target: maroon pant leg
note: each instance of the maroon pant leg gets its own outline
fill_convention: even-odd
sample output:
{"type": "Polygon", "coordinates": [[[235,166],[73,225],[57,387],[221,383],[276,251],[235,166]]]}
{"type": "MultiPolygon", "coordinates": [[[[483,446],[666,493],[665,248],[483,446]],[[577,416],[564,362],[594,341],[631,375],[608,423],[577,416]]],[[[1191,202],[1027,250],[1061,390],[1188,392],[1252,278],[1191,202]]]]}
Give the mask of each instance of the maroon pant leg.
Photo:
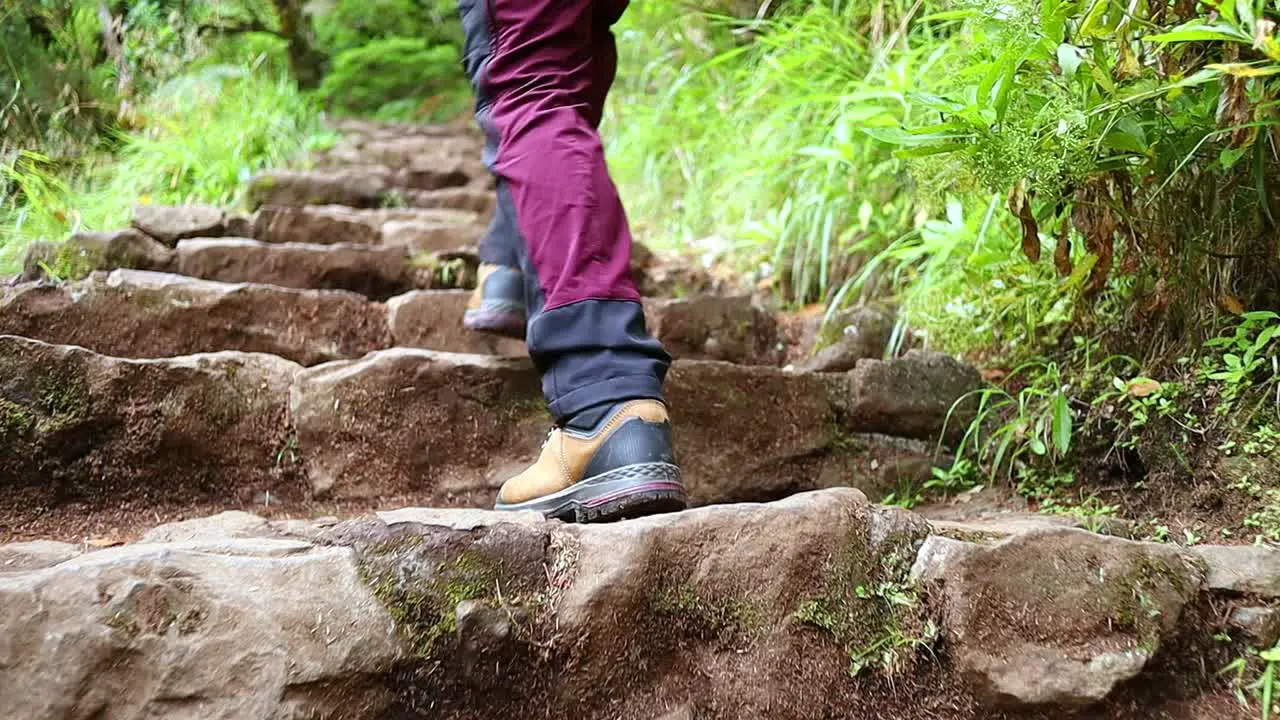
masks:
{"type": "Polygon", "coordinates": [[[530,317],[526,341],[531,356],[542,373],[543,390],[551,413],[562,423],[589,408],[640,398],[662,399],[662,385],[671,358],[647,330],[638,292],[630,275],[631,237],[623,207],[606,167],[604,152],[597,129],[616,68],[617,54],[610,28],[627,6],[624,0],[483,0],[490,14],[487,35],[491,50],[482,87],[490,99],[488,121],[498,139],[494,169],[500,180],[500,202],[508,202],[523,242],[520,267],[537,282],[528,287],[530,317]]]}
{"type": "Polygon", "coordinates": [[[595,59],[597,7],[594,0],[491,0],[494,49],[488,67],[489,90],[494,96],[491,119],[501,138],[495,170],[509,183],[518,223],[543,291],[545,311],[586,299],[639,300],[629,272],[631,237],[621,202],[607,171],[603,147],[593,120],[598,117],[602,95],[598,78],[614,73],[610,66],[605,73],[595,59]]]}
{"type": "Polygon", "coordinates": [[[629,4],[629,0],[596,0],[596,6],[592,38],[592,52],[593,62],[590,94],[588,102],[588,116],[593,126],[598,128],[601,122],[608,93],[615,78],[618,58],[615,38],[611,28],[621,17],[629,4]]]}

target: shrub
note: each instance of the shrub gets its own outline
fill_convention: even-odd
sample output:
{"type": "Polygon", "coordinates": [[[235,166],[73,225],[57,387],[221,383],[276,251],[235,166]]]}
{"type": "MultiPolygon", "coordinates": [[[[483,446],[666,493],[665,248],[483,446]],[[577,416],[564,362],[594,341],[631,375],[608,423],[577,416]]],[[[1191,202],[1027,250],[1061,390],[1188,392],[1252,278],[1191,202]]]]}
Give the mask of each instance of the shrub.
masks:
{"type": "Polygon", "coordinates": [[[332,56],[388,38],[413,38],[431,45],[450,44],[460,46],[462,35],[455,0],[337,0],[329,11],[317,16],[316,31],[320,46],[332,56]]]}
{"type": "Polygon", "coordinates": [[[429,46],[422,38],[391,37],[374,41],[354,49],[344,51],[334,58],[331,72],[326,76],[318,91],[319,97],[333,110],[346,113],[376,112],[386,104],[411,98],[426,98],[440,93],[455,91],[460,83],[458,75],[459,58],[457,49],[450,45],[429,46]]]}

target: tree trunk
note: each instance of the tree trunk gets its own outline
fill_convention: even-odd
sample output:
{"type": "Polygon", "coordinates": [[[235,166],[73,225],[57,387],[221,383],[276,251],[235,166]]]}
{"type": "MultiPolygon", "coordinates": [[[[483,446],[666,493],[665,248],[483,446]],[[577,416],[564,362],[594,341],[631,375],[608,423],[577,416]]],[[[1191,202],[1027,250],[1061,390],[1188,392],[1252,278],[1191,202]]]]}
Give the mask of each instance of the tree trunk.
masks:
{"type": "Polygon", "coordinates": [[[309,20],[303,12],[301,0],[272,0],[277,13],[280,35],[287,41],[287,52],[291,71],[300,88],[305,89],[313,89],[318,86],[322,77],[325,57],[313,44],[309,20]]]}
{"type": "Polygon", "coordinates": [[[120,113],[126,112],[133,92],[133,76],[126,57],[122,20],[113,15],[105,0],[99,0],[97,7],[97,16],[100,22],[104,49],[108,57],[113,60],[117,71],[117,92],[120,102],[120,113]]]}

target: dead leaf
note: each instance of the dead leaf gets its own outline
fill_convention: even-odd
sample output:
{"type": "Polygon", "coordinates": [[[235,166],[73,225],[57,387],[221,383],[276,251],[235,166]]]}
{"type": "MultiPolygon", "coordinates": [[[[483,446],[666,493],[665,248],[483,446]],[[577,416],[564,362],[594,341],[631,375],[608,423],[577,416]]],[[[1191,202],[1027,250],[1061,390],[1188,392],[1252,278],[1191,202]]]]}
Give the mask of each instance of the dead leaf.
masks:
{"type": "Polygon", "coordinates": [[[125,544],[122,540],[106,537],[95,537],[87,540],[86,545],[90,547],[99,549],[117,546],[125,544]]]}
{"type": "Polygon", "coordinates": [[[1085,240],[1086,250],[1099,258],[1090,273],[1089,282],[1085,289],[1085,295],[1092,296],[1101,291],[1105,286],[1113,264],[1114,248],[1114,235],[1117,225],[1111,206],[1112,200],[1111,185],[1107,177],[1095,179],[1077,191],[1072,212],[1072,223],[1085,240]]]}
{"type": "Polygon", "coordinates": [[[1141,70],[1141,66],[1133,51],[1128,38],[1123,34],[1118,38],[1119,58],[1114,67],[1113,74],[1116,81],[1121,81],[1139,77],[1141,70]]]}
{"type": "Polygon", "coordinates": [[[1090,281],[1086,289],[1086,295],[1095,295],[1104,289],[1110,274],[1113,265],[1114,249],[1114,232],[1101,237],[1094,250],[1098,258],[1090,273],[1090,281]]]}
{"type": "Polygon", "coordinates": [[[1065,277],[1070,276],[1072,269],[1071,256],[1070,223],[1064,219],[1059,230],[1054,256],[1054,261],[1055,267],[1060,276],[1065,277]]]}
{"type": "Polygon", "coordinates": [[[1025,191],[1025,180],[1016,184],[1009,194],[1008,203],[1009,210],[1020,220],[1022,231],[1022,249],[1025,255],[1032,264],[1037,263],[1040,259],[1041,250],[1037,224],[1031,210],[1030,193],[1025,191]]]}
{"type": "Polygon", "coordinates": [[[1229,294],[1222,295],[1221,301],[1224,308],[1229,312],[1236,315],[1240,315],[1245,312],[1245,308],[1240,300],[1229,294]]]}
{"type": "Polygon", "coordinates": [[[1162,383],[1149,378],[1138,378],[1128,382],[1127,392],[1130,396],[1140,398],[1146,397],[1158,391],[1162,388],[1162,383]]]}
{"type": "Polygon", "coordinates": [[[1120,230],[1129,237],[1121,263],[1121,272],[1126,275],[1132,275],[1137,273],[1140,265],[1139,259],[1142,248],[1142,237],[1127,221],[1120,230]]]}
{"type": "Polygon", "coordinates": [[[1256,128],[1248,127],[1252,119],[1252,107],[1247,96],[1247,78],[1224,74],[1215,119],[1219,129],[1233,128],[1230,137],[1229,145],[1235,149],[1250,143],[1256,133],[1256,128]]]}

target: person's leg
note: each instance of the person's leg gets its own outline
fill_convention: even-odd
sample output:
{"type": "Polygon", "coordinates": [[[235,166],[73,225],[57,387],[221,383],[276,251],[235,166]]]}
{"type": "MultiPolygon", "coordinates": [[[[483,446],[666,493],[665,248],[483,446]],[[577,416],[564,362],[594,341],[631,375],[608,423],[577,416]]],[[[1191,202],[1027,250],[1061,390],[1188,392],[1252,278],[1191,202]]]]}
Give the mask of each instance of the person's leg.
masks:
{"type": "Polygon", "coordinates": [[[596,0],[592,31],[592,70],[588,101],[588,119],[596,129],[600,126],[608,94],[615,78],[618,60],[616,42],[611,28],[622,16],[629,4],[629,0],[596,0]]]}
{"type": "Polygon", "coordinates": [[[493,49],[487,65],[486,87],[493,100],[488,115],[500,141],[494,169],[503,180],[525,248],[524,266],[539,280],[531,298],[527,340],[531,356],[542,373],[544,394],[558,426],[537,465],[505,484],[497,505],[503,509],[534,509],[569,519],[601,519],[684,506],[684,497],[671,448],[670,429],[661,389],[671,358],[647,331],[638,293],[629,273],[631,238],[623,207],[606,167],[603,148],[596,129],[605,92],[599,79],[612,80],[615,53],[597,54],[599,25],[606,29],[620,14],[616,3],[591,0],[489,0],[493,49]]]}
{"type": "MultiPolygon", "coordinates": [[[[496,179],[498,199],[493,219],[479,243],[480,267],[475,290],[464,313],[463,323],[468,329],[521,339],[525,337],[528,319],[525,303],[525,285],[529,278],[520,272],[521,258],[524,254],[523,240],[520,236],[510,201],[503,202],[503,180],[499,175],[496,179]]],[[[490,23],[486,0],[459,0],[459,12],[465,36],[463,64],[476,96],[475,111],[476,121],[485,134],[484,163],[492,173],[498,148],[498,135],[489,118],[492,97],[487,86],[487,69],[491,52],[490,23]]]]}

